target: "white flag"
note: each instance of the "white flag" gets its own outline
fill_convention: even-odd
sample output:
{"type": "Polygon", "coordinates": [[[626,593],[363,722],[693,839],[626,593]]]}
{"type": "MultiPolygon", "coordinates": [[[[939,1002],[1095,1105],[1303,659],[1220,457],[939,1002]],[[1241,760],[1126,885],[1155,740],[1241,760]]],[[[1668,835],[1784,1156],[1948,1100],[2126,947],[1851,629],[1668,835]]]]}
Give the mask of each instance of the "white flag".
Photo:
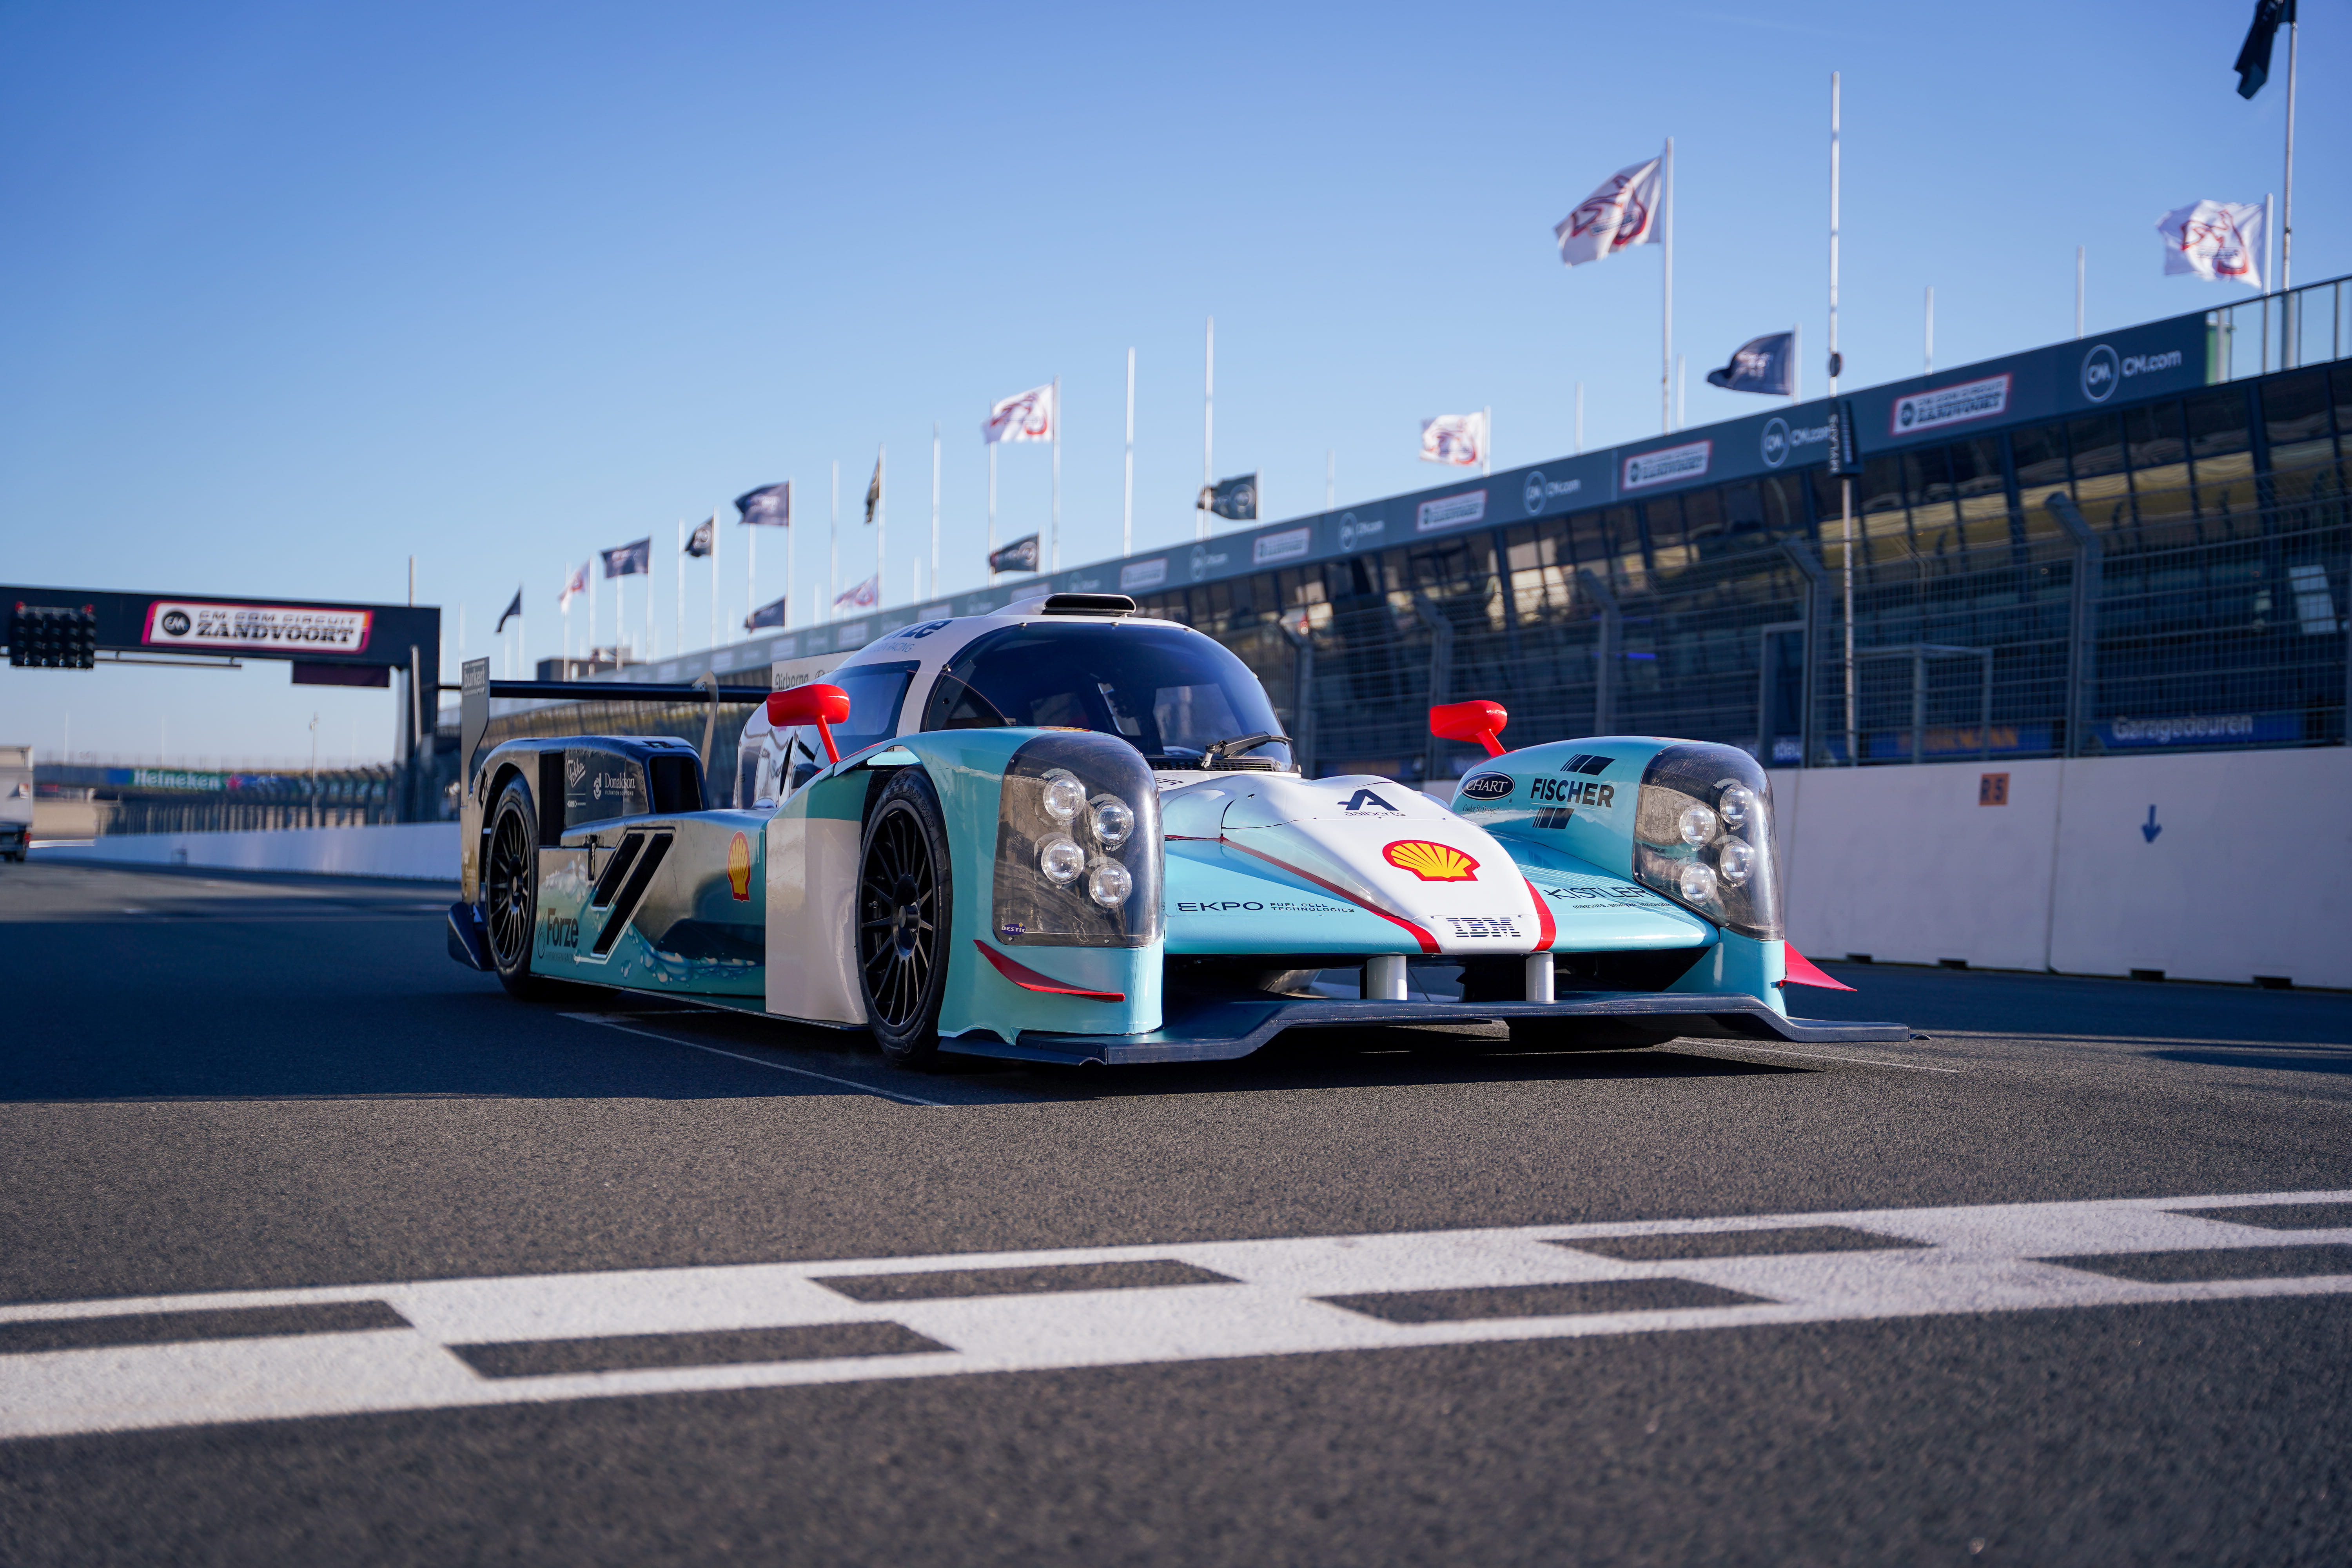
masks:
{"type": "Polygon", "coordinates": [[[879,574],[836,594],[833,605],[836,610],[845,608],[871,608],[877,605],[879,593],[879,574]]]}
{"type": "Polygon", "coordinates": [[[579,567],[572,569],[560,595],[559,605],[562,611],[568,614],[569,605],[573,597],[587,591],[589,564],[583,562],[579,567]]]}
{"type": "Polygon", "coordinates": [[[1056,433],[1054,387],[1051,383],[996,402],[984,426],[984,442],[1045,442],[1053,440],[1056,433]]]}
{"type": "Polygon", "coordinates": [[[1660,237],[1661,158],[1654,158],[1614,174],[1554,228],[1563,264],[1569,266],[1600,259],[1631,246],[1656,242],[1660,237]]]}
{"type": "Polygon", "coordinates": [[[1423,422],[1420,460],[1463,466],[1479,466],[1485,459],[1487,447],[1486,416],[1483,412],[1461,415],[1442,416],[1423,422]]]}
{"type": "Polygon", "coordinates": [[[2165,274],[2192,274],[2209,280],[2234,279],[2263,289],[2263,264],[2266,248],[2265,211],[2261,204],[2223,204],[2206,199],[2166,215],[2157,226],[2166,247],[2165,274]]]}

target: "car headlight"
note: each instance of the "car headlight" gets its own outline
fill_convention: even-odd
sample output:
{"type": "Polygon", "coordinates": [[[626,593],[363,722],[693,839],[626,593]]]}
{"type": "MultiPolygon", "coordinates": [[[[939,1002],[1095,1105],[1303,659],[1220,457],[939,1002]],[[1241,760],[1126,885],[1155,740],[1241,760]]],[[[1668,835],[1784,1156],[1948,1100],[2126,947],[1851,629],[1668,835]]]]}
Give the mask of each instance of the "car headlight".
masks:
{"type": "Polygon", "coordinates": [[[1693,742],[1670,746],[1658,752],[1644,769],[1636,809],[1633,854],[1635,879],[1708,919],[1742,934],[1767,940],[1780,939],[1783,930],[1777,871],[1772,857],[1769,778],[1754,758],[1734,747],[1693,742]]]}
{"type": "Polygon", "coordinates": [[[1022,745],[1006,767],[1002,782],[998,843],[993,869],[992,936],[1002,943],[1137,948],[1160,937],[1160,840],[1157,788],[1149,766],[1134,747],[1108,735],[1066,731],[1039,735],[1022,745]]]}

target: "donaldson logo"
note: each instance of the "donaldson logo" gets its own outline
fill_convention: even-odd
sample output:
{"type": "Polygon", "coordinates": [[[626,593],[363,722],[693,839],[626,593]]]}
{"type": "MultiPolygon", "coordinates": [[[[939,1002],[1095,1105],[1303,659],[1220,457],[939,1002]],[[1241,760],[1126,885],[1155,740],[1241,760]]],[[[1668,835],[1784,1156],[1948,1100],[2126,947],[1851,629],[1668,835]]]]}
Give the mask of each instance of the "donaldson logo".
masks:
{"type": "Polygon", "coordinates": [[[1500,799],[1510,795],[1515,787],[1513,779],[1507,775],[1491,774],[1480,774],[1465,779],[1459,787],[1461,795],[1471,799],[1486,801],[1500,799]]]}
{"type": "Polygon", "coordinates": [[[2094,403],[2104,402],[2113,395],[2120,383],[2119,357],[2110,346],[2101,343],[2086,354],[2081,368],[2081,389],[2085,398],[2094,403]]]}

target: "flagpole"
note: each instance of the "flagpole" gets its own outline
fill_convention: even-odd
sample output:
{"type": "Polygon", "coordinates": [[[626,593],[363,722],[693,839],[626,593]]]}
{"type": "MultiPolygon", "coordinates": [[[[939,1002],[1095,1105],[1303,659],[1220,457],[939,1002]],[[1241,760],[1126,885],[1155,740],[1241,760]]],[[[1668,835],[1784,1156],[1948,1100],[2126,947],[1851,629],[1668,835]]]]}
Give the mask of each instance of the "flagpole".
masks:
{"type": "Polygon", "coordinates": [[[1491,450],[1493,441],[1492,405],[1486,405],[1482,410],[1482,429],[1481,454],[1482,478],[1492,477],[1491,450]]]}
{"type": "Polygon", "coordinates": [[[1196,506],[1196,539],[1206,539],[1210,533],[1209,514],[1205,508],[1213,478],[1213,315],[1207,319],[1204,361],[1204,411],[1203,472],[1202,500],[1196,506]]]}
{"type": "Polygon", "coordinates": [[[2080,341],[2084,335],[2084,301],[2086,265],[2086,247],[2078,244],[2077,256],[2074,321],[2074,338],[2080,341]]]}
{"type": "Polygon", "coordinates": [[[796,501],[795,480],[788,478],[785,483],[785,498],[786,591],[783,596],[783,616],[782,625],[785,628],[792,627],[793,598],[795,590],[796,524],[796,501]]]}
{"type": "Polygon", "coordinates": [[[882,607],[887,584],[887,442],[878,447],[875,483],[876,487],[877,567],[875,577],[877,591],[875,607],[877,611],[882,607]]]}
{"type": "Polygon", "coordinates": [[[1792,324],[1790,362],[1790,398],[1792,408],[1801,401],[1801,321],[1792,324]]]}
{"type": "Polygon", "coordinates": [[[1575,421],[1573,451],[1577,455],[1580,455],[1584,442],[1584,384],[1580,381],[1575,384],[1575,421]]]}
{"type": "Polygon", "coordinates": [[[1925,291],[1924,338],[1923,342],[1923,374],[1932,374],[1934,360],[1934,332],[1935,292],[1932,285],[1927,285],[1925,291]]]}
{"type": "Polygon", "coordinates": [[[1052,382],[1053,414],[1052,418],[1052,481],[1050,520],[1051,544],[1049,571],[1058,572],[1060,568],[1059,538],[1062,409],[1059,379],[1056,375],[1052,382]]]}
{"type": "MultiPolygon", "coordinates": [[[[1843,627],[1843,684],[1847,764],[1858,767],[1858,707],[1854,680],[1856,666],[1854,629],[1854,538],[1851,477],[1841,475],[1843,627]]],[[[1834,405],[1842,364],[1837,345],[1840,223],[1841,73],[1832,73],[1830,271],[1829,276],[1829,395],[1834,405]]],[[[1849,428],[1843,433],[1842,441],[1850,442],[1853,434],[1849,428]]],[[[1831,412],[1832,419],[1840,416],[1834,405],[1831,412]]]]}
{"type": "Polygon", "coordinates": [[[940,441],[939,426],[935,421],[932,442],[931,518],[929,585],[932,597],[938,597],[940,508],[940,441]]]}
{"type": "Polygon", "coordinates": [[[831,622],[837,611],[838,584],[838,459],[833,459],[831,467],[828,585],[828,601],[824,619],[831,622]]]}
{"type": "MultiPolygon", "coordinates": [[[[2299,33],[2299,12],[2291,14],[2285,136],[2284,172],[2280,236],[2279,287],[2282,292],[2291,288],[2291,257],[2294,143],[2299,33]]],[[[2291,369],[2296,361],[2291,353],[2284,364],[2291,369]]]]}
{"type": "Polygon", "coordinates": [[[593,664],[593,639],[597,632],[596,606],[597,597],[596,586],[602,565],[601,553],[591,560],[588,576],[589,607],[587,635],[588,647],[583,651],[589,663],[593,664]]]}
{"type": "Polygon", "coordinates": [[[677,563],[676,617],[674,625],[677,652],[682,655],[685,650],[684,620],[686,587],[683,565],[685,532],[683,521],[682,518],[677,520],[677,554],[674,559],[677,563]]]}
{"type": "Polygon", "coordinates": [[[657,655],[657,634],[656,613],[655,606],[655,588],[651,565],[653,556],[648,541],[646,574],[648,579],[646,595],[646,638],[645,659],[649,662],[657,655]]]}
{"type": "Polygon", "coordinates": [[[757,613],[756,569],[756,542],[758,535],[757,525],[747,530],[747,610],[745,629],[748,636],[750,629],[749,623],[757,613]]]}
{"type": "Polygon", "coordinates": [[[997,490],[998,443],[992,437],[988,443],[989,460],[987,521],[988,583],[992,587],[997,580],[995,555],[997,548],[997,490]]]}
{"type": "Polygon", "coordinates": [[[1127,353],[1125,415],[1125,447],[1123,479],[1122,538],[1122,558],[1132,553],[1133,460],[1135,350],[1131,346],[1127,353]]]}
{"type": "Polygon", "coordinates": [[[720,533],[719,511],[715,507],[711,521],[711,552],[709,558],[709,647],[714,650],[719,646],[719,546],[720,533]]]}
{"type": "Polygon", "coordinates": [[[1673,401],[1673,268],[1674,237],[1673,207],[1674,195],[1674,140],[1670,135],[1665,142],[1662,184],[1663,229],[1662,389],[1662,421],[1665,432],[1675,429],[1673,401]]]}

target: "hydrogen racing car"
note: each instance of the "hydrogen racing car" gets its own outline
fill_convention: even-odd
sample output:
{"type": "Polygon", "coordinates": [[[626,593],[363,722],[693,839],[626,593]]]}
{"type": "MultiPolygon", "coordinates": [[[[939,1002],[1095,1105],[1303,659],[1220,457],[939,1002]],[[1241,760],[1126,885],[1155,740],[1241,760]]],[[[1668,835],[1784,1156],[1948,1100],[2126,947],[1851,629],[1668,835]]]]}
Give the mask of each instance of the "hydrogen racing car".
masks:
{"type": "MultiPolygon", "coordinates": [[[[1258,679],[1223,645],[1112,595],[1061,594],[887,633],[815,680],[764,694],[742,731],[735,778],[712,780],[704,751],[670,737],[587,735],[466,747],[461,829],[463,898],[450,909],[450,952],[523,996],[581,982],[868,1032],[893,1062],[921,1066],[943,1052],[1055,1062],[1129,1063],[1242,1058],[1292,1027],[1505,1021],[1514,1040],[1550,1048],[1629,1048],[1688,1036],[1793,1041],[1904,1040],[1904,1026],[1808,1022],[1789,1016],[1787,984],[1835,984],[1785,944],[1767,775],[1746,752],[1717,744],[1622,735],[1503,749],[1503,709],[1479,700],[1433,709],[1432,729],[1491,753],[1455,785],[1450,805],[1387,776],[1302,777],[1258,679]]],[[[484,665],[467,672],[467,732],[480,734],[491,689],[484,665]]]]}

